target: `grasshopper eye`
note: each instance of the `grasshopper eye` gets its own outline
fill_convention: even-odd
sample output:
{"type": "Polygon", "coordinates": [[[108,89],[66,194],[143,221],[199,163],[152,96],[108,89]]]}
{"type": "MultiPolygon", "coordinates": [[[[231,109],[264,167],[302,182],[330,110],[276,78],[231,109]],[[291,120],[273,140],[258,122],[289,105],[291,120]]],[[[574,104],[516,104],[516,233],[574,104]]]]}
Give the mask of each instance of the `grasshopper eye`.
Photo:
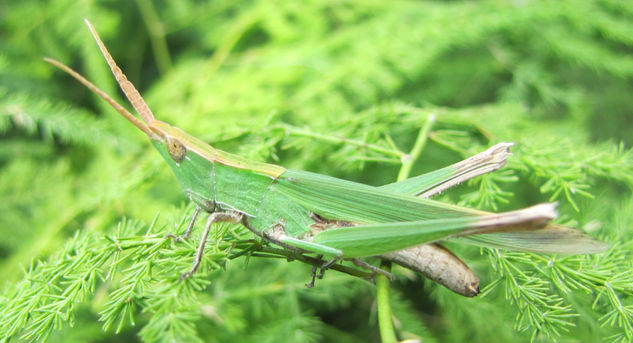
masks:
{"type": "Polygon", "coordinates": [[[186,149],[184,145],[180,142],[177,140],[173,138],[167,138],[165,143],[168,152],[171,157],[175,162],[180,163],[184,158],[186,153],[186,149]]]}

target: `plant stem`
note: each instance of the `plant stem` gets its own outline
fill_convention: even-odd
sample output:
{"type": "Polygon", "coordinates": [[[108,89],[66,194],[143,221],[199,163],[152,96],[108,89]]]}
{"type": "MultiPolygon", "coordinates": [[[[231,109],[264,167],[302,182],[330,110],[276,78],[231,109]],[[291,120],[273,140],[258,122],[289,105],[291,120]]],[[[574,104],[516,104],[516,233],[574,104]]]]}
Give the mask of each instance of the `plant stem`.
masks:
{"type": "MultiPolygon", "coordinates": [[[[390,280],[384,275],[376,275],[377,295],[376,294],[377,303],[377,307],[379,327],[381,339],[382,343],[393,343],[397,342],[395,331],[393,324],[391,308],[390,309],[389,294],[390,280]]],[[[426,122],[419,132],[415,143],[410,153],[402,157],[402,165],[397,178],[397,183],[408,178],[413,165],[420,155],[426,143],[432,126],[435,120],[435,114],[430,114],[427,118],[426,122]]],[[[380,264],[382,269],[389,272],[391,269],[391,262],[384,261],[380,264]]]]}
{"type": "MultiPolygon", "coordinates": [[[[377,307],[379,328],[382,343],[396,343],[397,341],[393,325],[392,316],[389,299],[389,279],[383,275],[376,275],[377,295],[377,307]]],[[[380,264],[382,269],[390,273],[391,269],[391,263],[386,261],[380,264]]]]}
{"type": "Polygon", "coordinates": [[[435,115],[431,113],[428,117],[426,122],[422,128],[421,128],[411,153],[402,157],[402,166],[399,172],[397,179],[398,182],[407,179],[415,162],[421,153],[427,141],[431,127],[435,121],[435,115]]]}
{"type": "Polygon", "coordinates": [[[161,74],[165,74],[171,67],[171,59],[165,36],[165,31],[152,2],[148,0],[137,0],[141,15],[149,32],[149,36],[151,44],[156,60],[158,69],[161,74]]]}

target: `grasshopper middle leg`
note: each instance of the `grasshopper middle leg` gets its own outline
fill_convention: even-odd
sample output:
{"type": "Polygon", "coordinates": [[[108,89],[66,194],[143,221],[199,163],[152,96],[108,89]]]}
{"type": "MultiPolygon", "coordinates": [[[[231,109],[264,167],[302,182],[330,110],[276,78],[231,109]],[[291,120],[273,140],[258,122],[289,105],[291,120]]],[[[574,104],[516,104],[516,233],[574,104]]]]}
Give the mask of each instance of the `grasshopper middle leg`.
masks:
{"type": "Polygon", "coordinates": [[[201,263],[205,246],[212,224],[218,222],[227,222],[236,223],[242,221],[242,214],[238,212],[216,212],[210,214],[207,220],[196,254],[192,268],[187,272],[181,275],[180,279],[181,281],[195,273],[199,267],[201,263]]]}

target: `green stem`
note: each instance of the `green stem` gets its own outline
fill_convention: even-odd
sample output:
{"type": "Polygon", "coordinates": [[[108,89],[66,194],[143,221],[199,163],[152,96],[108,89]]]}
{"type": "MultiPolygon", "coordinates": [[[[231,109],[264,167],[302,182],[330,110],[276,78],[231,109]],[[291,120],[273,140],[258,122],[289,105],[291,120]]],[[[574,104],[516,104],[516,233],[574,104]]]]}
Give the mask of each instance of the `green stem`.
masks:
{"type": "MultiPolygon", "coordinates": [[[[377,307],[379,327],[382,343],[395,343],[397,340],[393,323],[389,299],[390,280],[384,275],[376,275],[377,295],[376,294],[377,303],[377,307]]],[[[410,174],[413,165],[420,155],[426,143],[432,126],[435,120],[435,115],[431,114],[424,125],[420,130],[414,146],[409,154],[402,157],[402,166],[398,174],[397,181],[399,182],[408,178],[410,174]]],[[[380,268],[387,271],[391,271],[391,262],[383,261],[380,268]]]]}
{"type": "Polygon", "coordinates": [[[226,34],[225,39],[218,45],[216,50],[212,56],[201,69],[201,75],[206,76],[201,79],[200,85],[204,85],[224,63],[235,46],[244,35],[261,17],[260,9],[256,8],[247,12],[238,18],[226,34]]]}
{"type": "MultiPolygon", "coordinates": [[[[396,343],[397,341],[392,319],[392,314],[389,299],[389,279],[383,275],[376,275],[377,295],[376,297],[377,301],[377,307],[379,328],[382,343],[396,343]]],[[[391,269],[391,262],[383,262],[380,268],[390,273],[391,269]]]]}
{"type": "MultiPolygon", "coordinates": [[[[204,75],[195,82],[194,87],[200,89],[204,87],[225,62],[233,49],[246,32],[260,19],[261,15],[259,8],[255,8],[245,13],[235,20],[232,26],[226,34],[225,39],[217,46],[216,50],[212,56],[200,69],[200,75],[204,75]]],[[[204,96],[205,92],[198,92],[196,99],[192,100],[195,106],[192,110],[195,112],[201,112],[200,105],[205,102],[199,97],[204,96]]]]}
{"type": "Polygon", "coordinates": [[[141,16],[149,32],[151,45],[157,62],[157,66],[161,74],[165,74],[171,67],[171,59],[165,37],[165,31],[161,22],[151,1],[147,0],[136,0],[140,10],[141,16]]]}
{"type": "Polygon", "coordinates": [[[431,127],[435,121],[435,114],[430,114],[427,119],[425,125],[421,128],[411,153],[402,157],[402,166],[398,175],[397,182],[402,181],[408,178],[410,174],[412,168],[415,162],[421,153],[427,141],[431,127]]]}

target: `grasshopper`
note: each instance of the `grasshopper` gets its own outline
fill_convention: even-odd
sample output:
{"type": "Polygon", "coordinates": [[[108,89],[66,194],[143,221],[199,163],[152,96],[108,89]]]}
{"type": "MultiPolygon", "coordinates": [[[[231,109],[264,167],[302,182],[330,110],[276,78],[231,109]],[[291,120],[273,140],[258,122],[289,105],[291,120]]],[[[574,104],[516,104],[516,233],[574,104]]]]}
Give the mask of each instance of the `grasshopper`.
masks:
{"type": "MultiPolygon", "coordinates": [[[[547,223],[556,217],[555,204],[546,203],[519,210],[494,214],[431,200],[427,197],[469,178],[497,169],[504,165],[510,143],[501,143],[484,152],[464,161],[437,171],[380,187],[376,187],[304,171],[290,170],[277,165],[252,161],[217,149],[175,127],[156,119],[141,95],[116,64],[92,25],[85,20],[118,84],[141,119],[133,115],[93,84],[62,63],[49,58],[45,60],[66,72],[97,94],[146,135],[173,171],[187,196],[196,206],[185,233],[175,239],[187,239],[201,211],[209,214],[191,269],[182,275],[181,280],[193,274],[200,266],[207,237],[213,224],[220,222],[239,223],[266,241],[301,254],[315,254],[320,262],[321,273],[341,260],[348,260],[374,273],[391,274],[364,261],[365,257],[380,256],[426,275],[462,295],[473,296],[478,293],[478,279],[462,261],[445,248],[431,243],[454,238],[476,245],[546,253],[594,253],[603,251],[607,245],[594,240],[577,230],[547,223]]],[[[317,273],[314,267],[312,283],[317,273]]]]}

